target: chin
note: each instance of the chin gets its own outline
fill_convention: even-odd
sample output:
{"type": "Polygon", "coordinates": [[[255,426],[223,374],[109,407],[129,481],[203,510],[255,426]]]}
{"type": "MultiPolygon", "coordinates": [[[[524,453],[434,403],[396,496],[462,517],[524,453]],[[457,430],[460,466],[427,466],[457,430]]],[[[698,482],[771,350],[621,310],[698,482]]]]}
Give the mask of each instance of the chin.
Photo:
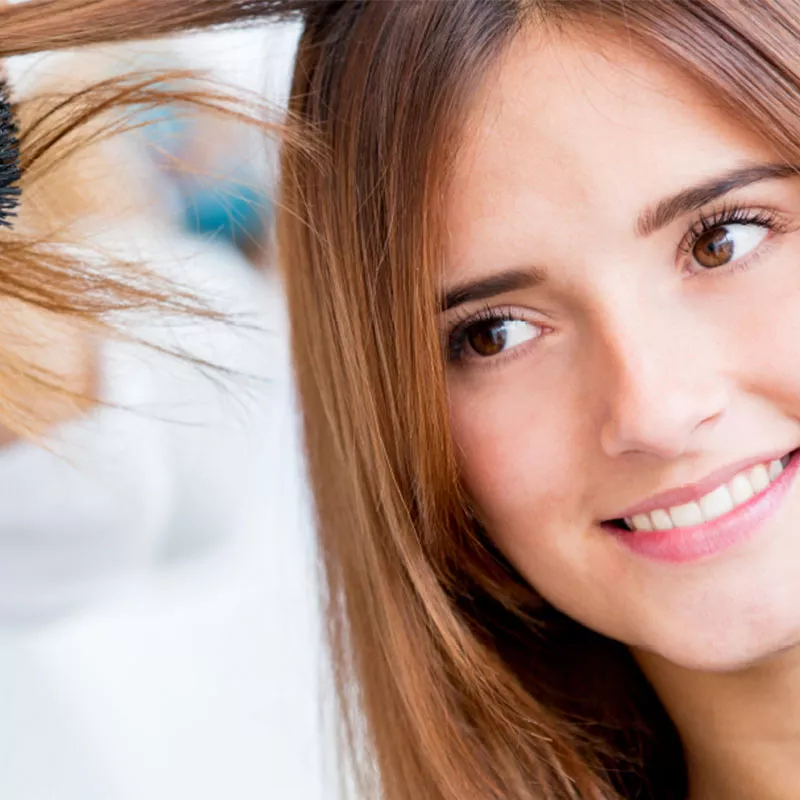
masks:
{"type": "Polygon", "coordinates": [[[767,626],[757,622],[749,624],[742,619],[730,620],[728,624],[708,626],[701,625],[686,626],[658,637],[658,644],[634,646],[632,650],[648,653],[686,670],[721,673],[747,670],[793,652],[800,654],[800,611],[796,611],[790,616],[776,615],[767,626]]]}

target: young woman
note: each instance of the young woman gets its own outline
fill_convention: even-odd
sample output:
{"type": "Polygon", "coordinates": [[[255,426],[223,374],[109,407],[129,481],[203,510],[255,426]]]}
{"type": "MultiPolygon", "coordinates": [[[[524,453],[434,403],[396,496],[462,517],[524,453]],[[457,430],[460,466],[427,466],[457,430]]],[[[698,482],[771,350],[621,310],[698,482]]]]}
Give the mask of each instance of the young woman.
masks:
{"type": "Polygon", "coordinates": [[[172,29],[301,12],[305,22],[295,68],[288,130],[314,147],[284,149],[279,232],[309,465],[328,584],[329,628],[349,737],[365,796],[401,800],[520,800],[530,798],[792,798],[800,784],[800,589],[797,542],[800,393],[798,363],[800,224],[800,4],[794,0],[458,0],[454,2],[176,1],[52,0],[3,10],[1,51],[7,54],[58,45],[156,34],[172,29]]]}

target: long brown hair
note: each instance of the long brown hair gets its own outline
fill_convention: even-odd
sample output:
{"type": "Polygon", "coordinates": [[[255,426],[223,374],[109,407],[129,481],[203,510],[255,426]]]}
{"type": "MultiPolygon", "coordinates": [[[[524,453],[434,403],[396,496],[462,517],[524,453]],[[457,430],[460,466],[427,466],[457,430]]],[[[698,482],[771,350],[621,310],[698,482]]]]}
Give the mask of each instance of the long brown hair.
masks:
{"type": "Polygon", "coordinates": [[[298,13],[304,18],[291,95],[289,129],[323,144],[326,157],[313,159],[293,146],[284,151],[278,226],[280,252],[292,321],[292,343],[326,582],[327,620],[347,739],[364,795],[394,800],[507,800],[629,797],[678,800],[687,793],[684,759],[676,732],[624,646],[594,634],[543,603],[493,547],[463,494],[449,435],[445,376],[436,323],[445,220],[442,202],[471,98],[478,84],[489,78],[509,40],[526,25],[613,28],[688,72],[734,115],[774,146],[777,155],[796,165],[800,156],[800,3],[795,0],[474,0],[227,0],[93,0],[48,0],[0,10],[0,55],[63,45],[160,34],[179,28],[298,13]]]}

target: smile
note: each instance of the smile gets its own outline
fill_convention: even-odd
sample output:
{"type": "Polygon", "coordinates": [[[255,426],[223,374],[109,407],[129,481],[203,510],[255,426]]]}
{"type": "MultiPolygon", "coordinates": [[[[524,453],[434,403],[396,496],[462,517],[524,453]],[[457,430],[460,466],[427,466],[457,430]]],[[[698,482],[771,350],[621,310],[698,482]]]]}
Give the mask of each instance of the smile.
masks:
{"type": "Polygon", "coordinates": [[[629,550],[651,559],[675,563],[689,562],[715,554],[754,535],[775,513],[788,493],[800,468],[800,449],[778,458],[772,457],[756,463],[742,464],[718,472],[697,484],[664,492],[626,511],[623,517],[605,522],[602,527],[629,550]]]}
{"type": "Polygon", "coordinates": [[[791,453],[782,458],[763,463],[737,473],[730,481],[720,485],[696,500],[666,508],[659,508],[624,518],[625,526],[632,531],[662,531],[677,528],[692,527],[721,517],[749,501],[755,496],[765,491],[772,482],[778,479],[790,462],[791,453]]]}

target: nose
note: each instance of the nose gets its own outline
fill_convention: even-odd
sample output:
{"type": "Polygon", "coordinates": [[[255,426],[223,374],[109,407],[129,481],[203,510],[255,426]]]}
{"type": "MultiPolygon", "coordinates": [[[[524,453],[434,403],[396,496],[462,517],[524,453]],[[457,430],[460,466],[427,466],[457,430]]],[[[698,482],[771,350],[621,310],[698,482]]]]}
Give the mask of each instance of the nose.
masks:
{"type": "Polygon", "coordinates": [[[603,382],[606,408],[601,429],[601,447],[608,456],[617,457],[627,453],[649,454],[664,460],[674,459],[697,448],[704,431],[708,430],[723,416],[728,404],[728,391],[723,373],[715,363],[709,338],[693,337],[688,329],[677,331],[675,323],[651,317],[634,325],[630,322],[614,333],[603,337],[606,358],[600,359],[606,366],[603,382]]]}

